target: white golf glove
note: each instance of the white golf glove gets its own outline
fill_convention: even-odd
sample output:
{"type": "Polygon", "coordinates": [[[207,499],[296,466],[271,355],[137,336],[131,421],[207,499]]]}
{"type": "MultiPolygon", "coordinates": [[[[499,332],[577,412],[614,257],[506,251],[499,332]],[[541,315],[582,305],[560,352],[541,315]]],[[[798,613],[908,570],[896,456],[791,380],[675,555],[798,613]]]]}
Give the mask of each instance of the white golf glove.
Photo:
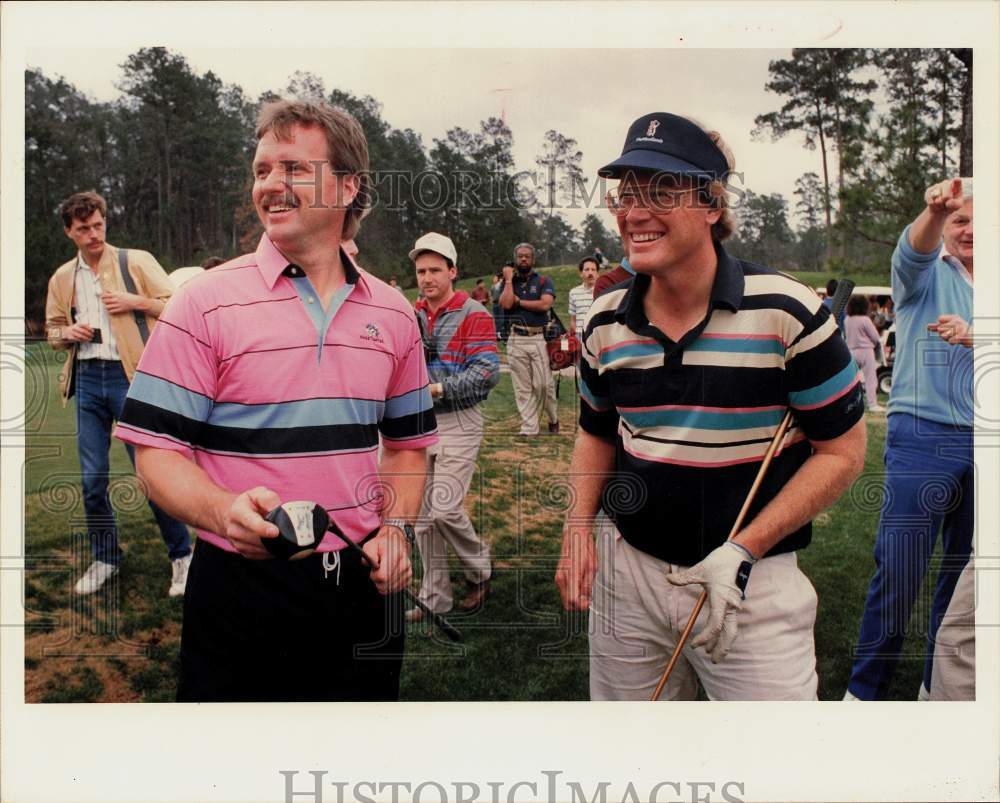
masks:
{"type": "Polygon", "coordinates": [[[706,592],[709,611],[707,623],[690,643],[692,648],[705,647],[713,663],[718,663],[728,652],[737,634],[737,614],[745,597],[744,593],[751,566],[757,561],[747,549],[731,541],[727,541],[713,551],[697,564],[683,571],[666,575],[666,579],[675,586],[683,586],[697,583],[703,585],[706,592]]]}

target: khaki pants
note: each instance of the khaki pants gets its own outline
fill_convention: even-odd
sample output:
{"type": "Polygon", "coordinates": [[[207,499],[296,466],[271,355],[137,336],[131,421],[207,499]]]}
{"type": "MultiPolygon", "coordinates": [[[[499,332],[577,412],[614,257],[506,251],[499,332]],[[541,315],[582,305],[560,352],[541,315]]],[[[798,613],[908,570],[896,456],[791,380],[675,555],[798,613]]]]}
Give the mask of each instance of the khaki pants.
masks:
{"type": "Polygon", "coordinates": [[[558,415],[554,382],[543,335],[520,335],[512,331],[508,343],[507,355],[515,396],[515,401],[522,421],[520,434],[537,435],[539,431],[538,412],[543,405],[550,423],[557,423],[558,415]]]}
{"type": "Polygon", "coordinates": [[[437,414],[439,442],[428,450],[427,475],[422,506],[416,530],[416,539],[423,566],[423,576],[419,597],[433,611],[443,613],[452,609],[453,601],[446,544],[450,545],[459,559],[468,583],[478,583],[490,578],[491,565],[489,548],[478,536],[464,508],[464,504],[477,463],[477,458],[483,434],[483,418],[478,408],[474,407],[450,413],[437,414]]]}
{"type": "Polygon", "coordinates": [[[929,699],[933,701],[975,701],[975,577],[974,558],[971,558],[960,576],[945,614],[937,631],[929,699]]]}
{"type": "MultiPolygon", "coordinates": [[[[728,655],[715,665],[704,649],[685,646],[660,700],[695,700],[699,679],[711,700],[816,700],[818,683],[813,634],[818,600],[809,579],[798,569],[794,552],[760,560],[752,569],[745,600],[738,615],[739,631],[728,655]]],[[[699,585],[675,587],[666,582],[666,574],[683,568],[657,559],[628,545],[610,522],[598,532],[598,570],[593,590],[590,614],[590,688],[592,700],[649,700],[703,588],[699,585]]],[[[695,635],[708,617],[707,603],[693,629],[695,635]]]]}

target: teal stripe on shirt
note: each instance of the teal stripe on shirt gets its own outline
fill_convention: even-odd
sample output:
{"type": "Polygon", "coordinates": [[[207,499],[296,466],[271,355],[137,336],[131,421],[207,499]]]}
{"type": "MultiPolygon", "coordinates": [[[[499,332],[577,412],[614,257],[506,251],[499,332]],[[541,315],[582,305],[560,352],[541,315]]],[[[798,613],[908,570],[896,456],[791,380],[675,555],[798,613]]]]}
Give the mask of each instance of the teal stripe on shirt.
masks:
{"type": "Polygon", "coordinates": [[[663,349],[661,345],[655,342],[646,343],[630,344],[611,348],[601,353],[599,357],[599,364],[606,365],[618,359],[633,357],[640,357],[654,355],[663,355],[663,349]]]}
{"type": "Polygon", "coordinates": [[[687,429],[696,429],[720,431],[777,426],[784,414],[783,409],[748,412],[722,412],[699,410],[682,410],[658,410],[621,412],[622,418],[632,426],[646,428],[666,426],[687,429]]]}
{"type": "Polygon", "coordinates": [[[822,404],[837,396],[854,382],[857,376],[857,365],[852,358],[842,370],[826,381],[819,385],[802,391],[788,393],[790,404],[795,407],[808,407],[822,404]]]}
{"type": "Polygon", "coordinates": [[[717,338],[700,338],[686,348],[690,352],[715,352],[738,353],[769,354],[783,355],[785,350],[782,344],[776,340],[766,339],[739,339],[717,338]]]}

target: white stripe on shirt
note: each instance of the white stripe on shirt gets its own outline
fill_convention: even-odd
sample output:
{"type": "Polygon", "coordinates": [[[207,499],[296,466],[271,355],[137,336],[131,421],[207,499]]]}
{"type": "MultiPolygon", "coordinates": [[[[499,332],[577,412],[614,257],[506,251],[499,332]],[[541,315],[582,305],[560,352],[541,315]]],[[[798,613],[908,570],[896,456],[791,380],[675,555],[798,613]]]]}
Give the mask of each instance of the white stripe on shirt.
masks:
{"type": "Polygon", "coordinates": [[[120,356],[110,323],[110,316],[106,307],[100,298],[102,290],[98,278],[78,253],[78,261],[75,273],[75,303],[76,313],[73,323],[84,323],[101,330],[102,343],[80,342],[78,350],[78,359],[98,359],[120,361],[120,356]]]}
{"type": "Polygon", "coordinates": [[[582,284],[572,288],[569,292],[569,303],[568,310],[570,315],[575,317],[576,331],[578,338],[582,340],[582,335],[586,316],[593,302],[593,288],[588,289],[582,284]]]}

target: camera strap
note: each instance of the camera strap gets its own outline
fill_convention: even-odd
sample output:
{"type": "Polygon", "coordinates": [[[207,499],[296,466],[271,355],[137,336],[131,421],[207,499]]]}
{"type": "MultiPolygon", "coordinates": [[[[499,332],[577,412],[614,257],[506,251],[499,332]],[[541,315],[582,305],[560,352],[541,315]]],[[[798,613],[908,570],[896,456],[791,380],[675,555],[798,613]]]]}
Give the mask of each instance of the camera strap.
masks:
{"type": "MultiPolygon", "coordinates": [[[[129,273],[128,268],[128,253],[127,249],[119,249],[118,254],[118,260],[121,274],[127,292],[137,295],[137,291],[136,286],[129,273]]],[[[149,336],[148,325],[144,314],[138,310],[134,310],[133,312],[142,342],[145,346],[149,336]]]]}

